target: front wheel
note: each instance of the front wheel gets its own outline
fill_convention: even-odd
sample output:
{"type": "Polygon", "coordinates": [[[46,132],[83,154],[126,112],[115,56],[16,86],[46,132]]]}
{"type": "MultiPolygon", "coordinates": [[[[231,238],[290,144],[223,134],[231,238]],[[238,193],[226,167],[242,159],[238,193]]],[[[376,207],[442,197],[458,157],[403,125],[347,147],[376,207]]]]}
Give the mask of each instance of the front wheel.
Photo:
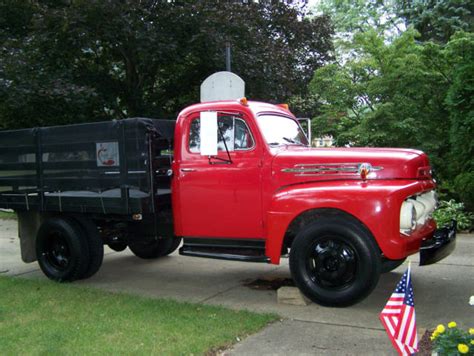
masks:
{"type": "Polygon", "coordinates": [[[296,286],[310,299],[314,302],[322,305],[335,306],[346,306],[354,304],[368,295],[375,287],[379,279],[381,269],[380,264],[380,253],[376,244],[369,232],[360,223],[341,217],[328,217],[309,225],[297,235],[291,247],[290,256],[290,270],[296,286]]]}

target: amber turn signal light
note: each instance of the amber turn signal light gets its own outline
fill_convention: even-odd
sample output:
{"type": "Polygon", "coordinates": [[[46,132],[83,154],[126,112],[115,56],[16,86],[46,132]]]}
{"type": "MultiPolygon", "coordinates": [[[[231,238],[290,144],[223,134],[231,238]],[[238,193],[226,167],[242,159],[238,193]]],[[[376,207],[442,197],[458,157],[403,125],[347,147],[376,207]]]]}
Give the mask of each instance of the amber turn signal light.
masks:
{"type": "Polygon", "coordinates": [[[248,106],[248,101],[246,97],[244,97],[240,99],[240,103],[245,106],[248,106]]]}

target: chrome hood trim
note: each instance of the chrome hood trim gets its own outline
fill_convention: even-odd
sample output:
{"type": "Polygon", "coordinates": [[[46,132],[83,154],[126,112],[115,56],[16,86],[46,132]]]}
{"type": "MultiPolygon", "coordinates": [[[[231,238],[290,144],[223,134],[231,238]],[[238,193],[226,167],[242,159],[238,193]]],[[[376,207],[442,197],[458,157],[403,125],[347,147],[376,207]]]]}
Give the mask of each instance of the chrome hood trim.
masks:
{"type": "MultiPolygon", "coordinates": [[[[297,176],[303,176],[340,175],[346,175],[350,174],[359,175],[360,173],[360,166],[368,164],[365,162],[352,162],[348,163],[343,163],[311,164],[297,164],[290,168],[285,168],[281,169],[282,172],[287,173],[293,173],[297,176]]],[[[370,166],[370,171],[378,171],[383,170],[383,166],[370,166]]]]}

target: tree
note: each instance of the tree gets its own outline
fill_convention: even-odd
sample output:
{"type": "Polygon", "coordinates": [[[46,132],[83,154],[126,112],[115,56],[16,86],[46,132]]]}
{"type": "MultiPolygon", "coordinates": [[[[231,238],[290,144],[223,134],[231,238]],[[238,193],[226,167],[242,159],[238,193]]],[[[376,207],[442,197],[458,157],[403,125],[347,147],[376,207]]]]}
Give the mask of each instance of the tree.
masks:
{"type": "Polygon", "coordinates": [[[370,30],[375,31],[388,37],[393,37],[399,34],[405,30],[405,21],[401,18],[397,12],[399,5],[399,1],[393,0],[384,1],[376,0],[365,1],[361,0],[352,1],[346,0],[321,0],[316,7],[316,13],[321,13],[330,17],[334,25],[336,32],[340,38],[350,39],[354,33],[365,32],[370,30]]]}
{"type": "MultiPolygon", "coordinates": [[[[457,177],[474,169],[474,146],[472,139],[474,135],[473,92],[474,84],[473,71],[474,35],[469,33],[458,33],[445,45],[417,42],[417,31],[409,30],[390,43],[384,42],[384,37],[373,31],[356,34],[351,45],[355,56],[343,65],[335,63],[317,69],[309,88],[321,105],[321,115],[313,119],[316,135],[330,134],[335,136],[337,145],[410,147],[420,149],[428,153],[439,177],[449,185],[456,184],[466,197],[473,195],[474,180],[472,175],[457,177]]],[[[472,205],[466,199],[466,205],[472,205]]]]}
{"type": "Polygon", "coordinates": [[[461,0],[420,0],[366,1],[322,0],[317,10],[330,16],[336,28],[336,61],[316,70],[310,86],[310,95],[318,111],[313,121],[315,136],[327,134],[334,136],[337,145],[387,146],[420,148],[428,153],[445,190],[449,190],[463,200],[467,207],[474,211],[474,150],[473,85],[474,62],[472,2],[461,0]]]}
{"type": "Polygon", "coordinates": [[[474,211],[474,98],[474,34],[457,33],[452,36],[445,49],[444,53],[452,69],[451,80],[451,84],[447,92],[446,103],[449,113],[450,125],[449,138],[449,142],[451,146],[449,166],[452,177],[454,177],[452,185],[454,190],[459,196],[469,210],[474,211]]]}
{"type": "Polygon", "coordinates": [[[419,32],[421,41],[433,41],[441,43],[447,43],[453,34],[457,31],[473,32],[474,24],[473,12],[474,6],[471,0],[397,0],[397,12],[400,17],[404,18],[407,26],[411,25],[419,32]]]}
{"type": "Polygon", "coordinates": [[[197,101],[200,82],[213,72],[224,69],[224,48],[227,41],[231,42],[233,53],[233,71],[245,78],[249,97],[273,101],[285,101],[293,95],[304,95],[313,72],[330,58],[332,28],[327,17],[304,18],[304,7],[280,2],[273,4],[265,2],[221,2],[215,3],[196,1],[175,2],[119,0],[28,1],[0,0],[0,38],[2,45],[0,88],[0,128],[26,127],[137,116],[162,117],[173,117],[186,105],[197,101]]]}

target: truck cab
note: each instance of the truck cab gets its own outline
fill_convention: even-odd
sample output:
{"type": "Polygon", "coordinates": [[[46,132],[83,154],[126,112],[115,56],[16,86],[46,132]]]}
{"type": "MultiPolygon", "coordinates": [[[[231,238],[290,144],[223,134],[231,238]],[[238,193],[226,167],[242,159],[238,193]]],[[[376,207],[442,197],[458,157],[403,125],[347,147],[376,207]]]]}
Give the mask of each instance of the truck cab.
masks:
{"type": "MultiPolygon", "coordinates": [[[[290,250],[290,268],[296,284],[307,296],[321,304],[346,305],[368,294],[375,286],[381,272],[390,270],[401,264],[407,256],[416,253],[435,235],[436,224],[431,215],[436,205],[435,183],[432,177],[428,157],[422,151],[408,149],[349,148],[312,149],[295,116],[284,106],[248,101],[244,98],[240,100],[212,102],[191,106],[180,113],[175,130],[175,143],[172,188],[173,213],[176,235],[184,237],[184,244],[180,251],[183,255],[276,263],[290,250]],[[201,134],[201,119],[207,120],[211,112],[217,134],[212,137],[201,134]],[[201,147],[213,146],[213,155],[201,151],[201,147]]],[[[422,264],[432,263],[454,247],[454,243],[443,244],[442,252],[428,254],[428,248],[424,249],[422,264]]],[[[448,236],[444,240],[453,240],[454,227],[448,236]]]]}

